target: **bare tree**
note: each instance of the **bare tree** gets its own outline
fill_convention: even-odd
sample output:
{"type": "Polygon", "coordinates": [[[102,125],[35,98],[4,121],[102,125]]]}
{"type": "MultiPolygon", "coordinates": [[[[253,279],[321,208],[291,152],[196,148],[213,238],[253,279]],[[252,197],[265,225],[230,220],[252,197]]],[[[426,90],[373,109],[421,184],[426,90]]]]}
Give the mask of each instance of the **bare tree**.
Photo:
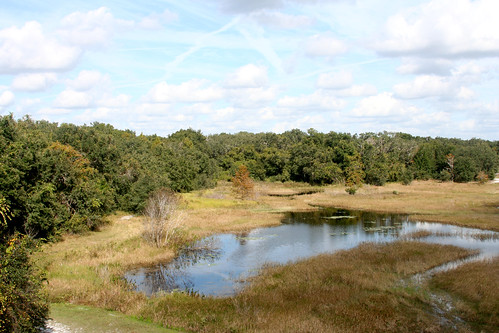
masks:
{"type": "Polygon", "coordinates": [[[161,247],[178,243],[182,232],[183,213],[179,210],[180,199],[172,190],[166,189],[160,189],[152,193],[148,200],[144,213],[145,217],[144,228],[144,235],[145,239],[157,246],[161,247]]]}

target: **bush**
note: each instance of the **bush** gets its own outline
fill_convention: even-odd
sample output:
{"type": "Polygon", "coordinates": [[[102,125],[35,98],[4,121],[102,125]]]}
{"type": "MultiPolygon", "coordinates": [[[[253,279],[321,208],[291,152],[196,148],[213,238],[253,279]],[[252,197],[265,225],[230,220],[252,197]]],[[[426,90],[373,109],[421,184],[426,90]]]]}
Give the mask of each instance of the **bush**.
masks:
{"type": "Polygon", "coordinates": [[[480,171],[476,177],[476,181],[477,180],[479,184],[485,184],[489,179],[488,175],[483,171],[480,171]]]}
{"type": "Polygon", "coordinates": [[[145,209],[144,238],[156,246],[161,247],[166,246],[177,247],[183,243],[185,237],[182,227],[183,216],[179,210],[180,198],[171,190],[162,188],[156,191],[149,197],[145,209]]]}
{"type": "Polygon", "coordinates": [[[345,190],[348,194],[353,195],[356,193],[357,189],[358,188],[354,186],[350,186],[351,187],[347,187],[345,190]]]}
{"type": "Polygon", "coordinates": [[[42,284],[44,280],[43,275],[33,267],[30,261],[30,256],[32,252],[36,247],[33,240],[30,237],[17,234],[11,237],[5,237],[0,244],[0,332],[37,332],[40,328],[44,326],[48,313],[48,304],[41,291],[42,284]]]}

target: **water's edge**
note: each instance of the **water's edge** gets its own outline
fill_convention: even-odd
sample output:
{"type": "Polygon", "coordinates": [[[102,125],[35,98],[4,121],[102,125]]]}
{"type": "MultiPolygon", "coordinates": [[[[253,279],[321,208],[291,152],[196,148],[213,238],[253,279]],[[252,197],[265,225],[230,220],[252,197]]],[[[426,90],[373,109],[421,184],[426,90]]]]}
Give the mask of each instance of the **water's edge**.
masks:
{"type": "Polygon", "coordinates": [[[185,291],[204,295],[219,296],[231,296],[237,293],[244,284],[244,278],[255,274],[264,263],[278,263],[283,264],[323,253],[333,253],[340,250],[353,248],[364,242],[390,242],[400,239],[406,239],[417,233],[425,232],[425,237],[418,239],[426,242],[453,245],[466,248],[479,250],[479,254],[472,259],[449,263],[432,269],[419,277],[425,279],[424,274],[433,274],[439,271],[453,268],[466,262],[499,256],[499,233],[490,231],[429,222],[410,222],[407,215],[389,214],[380,214],[370,212],[325,208],[317,211],[301,213],[288,213],[280,226],[253,230],[243,234],[218,234],[203,240],[196,247],[186,250],[171,262],[147,268],[140,268],[126,273],[125,280],[134,285],[135,289],[150,295],[160,292],[185,291]]]}

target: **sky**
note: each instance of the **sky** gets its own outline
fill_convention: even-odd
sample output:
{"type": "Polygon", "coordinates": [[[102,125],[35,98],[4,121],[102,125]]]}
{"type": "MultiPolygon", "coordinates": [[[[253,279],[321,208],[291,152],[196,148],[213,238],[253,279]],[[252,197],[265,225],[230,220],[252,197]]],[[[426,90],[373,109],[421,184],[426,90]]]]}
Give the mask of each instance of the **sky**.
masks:
{"type": "Polygon", "coordinates": [[[369,0],[156,0],[143,1],[119,0],[98,1],[92,0],[0,0],[0,115],[13,114],[16,120],[28,115],[35,120],[77,124],[108,123],[119,129],[131,129],[137,133],[167,135],[182,129],[192,128],[206,134],[248,132],[282,132],[293,129],[354,133],[379,132],[403,132],[418,136],[499,139],[499,0],[415,0],[393,1],[369,0]]]}

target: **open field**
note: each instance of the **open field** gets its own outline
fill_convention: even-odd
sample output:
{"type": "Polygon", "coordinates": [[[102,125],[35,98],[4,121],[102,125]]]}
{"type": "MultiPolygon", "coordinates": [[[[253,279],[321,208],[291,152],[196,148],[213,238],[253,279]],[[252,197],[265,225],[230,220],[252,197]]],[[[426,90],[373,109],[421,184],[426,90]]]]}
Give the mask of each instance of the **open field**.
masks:
{"type": "MultiPolygon", "coordinates": [[[[109,218],[110,222],[99,231],[77,236],[68,236],[61,242],[47,245],[36,260],[48,270],[48,292],[51,301],[78,304],[118,311],[125,314],[147,319],[171,328],[177,327],[195,331],[227,331],[227,327],[239,331],[285,331],[294,328],[298,331],[355,331],[362,327],[374,328],[370,331],[399,331],[401,323],[409,322],[413,329],[430,327],[440,332],[438,320],[431,311],[431,301],[428,297],[429,287],[404,286],[396,283],[415,273],[468,254],[465,250],[413,242],[404,242],[391,245],[370,245],[333,255],[314,258],[289,266],[268,268],[253,286],[235,298],[223,299],[194,297],[182,294],[164,295],[148,299],[144,295],[130,291],[120,277],[131,268],[171,260],[175,254],[173,249],[158,249],[147,244],[142,238],[142,218],[118,214],[109,218]],[[339,290],[344,290],[346,298],[335,298],[339,290]],[[373,322],[378,326],[368,326],[373,322]]],[[[364,186],[353,196],[348,195],[341,186],[316,188],[301,184],[257,183],[254,200],[239,201],[233,199],[229,183],[223,183],[214,189],[184,195],[186,217],[185,228],[191,239],[219,232],[239,232],[253,228],[279,224],[285,211],[312,210],[317,205],[335,206],[341,208],[410,213],[412,219],[436,221],[499,230],[499,207],[498,185],[459,184],[428,182],[415,182],[409,186],[390,184],[384,187],[364,186]]],[[[459,289],[445,288],[438,284],[438,288],[452,294],[461,295],[459,289]]],[[[499,299],[499,292],[497,287],[489,292],[492,298],[499,299]]],[[[455,276],[467,275],[466,271],[458,271],[455,276]]],[[[478,287],[483,285],[479,277],[475,282],[478,287]]],[[[493,271],[492,278],[498,280],[497,271],[493,271]]],[[[482,300],[474,300],[478,307],[482,300]]]]}
{"type": "Polygon", "coordinates": [[[241,202],[232,199],[230,183],[220,183],[216,189],[192,193],[185,195],[189,210],[188,225],[193,232],[201,234],[216,232],[237,232],[245,229],[279,224],[283,216],[282,212],[312,210],[319,206],[327,206],[347,209],[410,214],[412,220],[439,222],[499,231],[499,184],[458,183],[429,181],[415,181],[407,186],[397,183],[392,183],[385,186],[375,186],[365,185],[353,196],[346,193],[343,186],[337,185],[322,187],[314,187],[298,183],[256,183],[254,199],[241,202]],[[316,193],[300,195],[309,192],[316,193]]]}

